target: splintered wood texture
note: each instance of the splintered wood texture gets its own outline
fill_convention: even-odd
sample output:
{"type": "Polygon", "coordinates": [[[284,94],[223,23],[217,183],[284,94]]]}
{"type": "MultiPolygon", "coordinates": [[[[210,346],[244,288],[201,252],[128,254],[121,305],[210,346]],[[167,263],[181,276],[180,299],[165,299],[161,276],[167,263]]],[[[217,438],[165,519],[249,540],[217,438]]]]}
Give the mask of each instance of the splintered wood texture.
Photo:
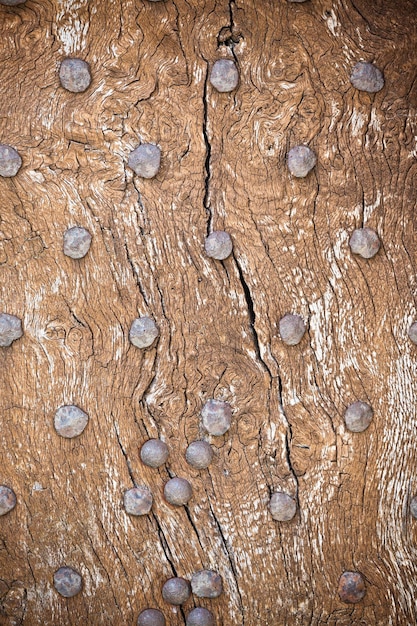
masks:
{"type": "Polygon", "coordinates": [[[1,481],[17,493],[17,508],[0,519],[1,625],[133,625],[144,607],[161,608],[170,626],[182,625],[193,605],[212,609],[218,625],[410,625],[416,623],[417,523],[409,515],[409,500],[415,494],[417,354],[406,333],[416,316],[415,190],[417,186],[416,135],[416,4],[411,0],[312,0],[308,2],[185,0],[30,0],[17,7],[0,6],[1,142],[14,146],[22,156],[23,167],[15,178],[1,180],[1,310],[23,318],[25,336],[1,352],[1,481]],[[209,470],[193,470],[183,456],[189,442],[202,437],[199,411],[209,397],[230,401],[234,412],[230,432],[211,439],[215,459],[209,470]],[[218,600],[190,599],[182,609],[167,605],[160,596],[163,582],[174,574],[188,578],[202,567],[221,573],[225,591],[218,600]],[[94,79],[86,93],[70,94],[59,86],[59,63],[69,55],[89,61],[94,79]],[[126,165],[129,153],[141,142],[158,143],[162,152],[161,170],[154,180],[139,179],[126,165]],[[90,422],[82,435],[72,441],[59,437],[52,426],[56,408],[74,403],[89,414],[90,422]],[[350,86],[350,71],[358,60],[372,61],[385,73],[385,88],[373,96],[350,86]],[[223,57],[237,60],[240,85],[232,94],[217,94],[207,79],[214,60],[223,57]],[[369,261],[351,255],[347,241],[353,229],[364,225],[377,229],[383,244],[377,256],[369,261]],[[129,324],[139,315],[153,316],[161,332],[157,346],[141,351],[128,342],[129,324]],[[305,180],[289,176],[285,160],[289,148],[306,143],[317,152],[318,164],[305,180]],[[79,262],[62,255],[63,232],[76,224],[94,235],[90,253],[79,262]],[[155,496],[151,515],[130,518],[122,508],[124,490],[146,484],[155,496]],[[358,605],[342,604],[337,593],[339,576],[346,570],[362,573],[368,593],[358,605]],[[83,574],[84,590],[71,600],[59,596],[53,588],[53,571],[66,564],[83,574]],[[287,312],[303,315],[309,329],[299,346],[286,347],[278,336],[278,320],[287,312]],[[349,433],[342,422],[346,407],[358,399],[374,407],[374,420],[365,433],[349,433]],[[211,229],[227,229],[234,241],[234,254],[223,263],[204,254],[204,238],[211,229]],[[195,492],[188,508],[175,508],[163,500],[163,485],[173,475],[189,479],[195,492]],[[163,437],[171,451],[167,465],[155,470],[140,463],[139,448],[148,437],[163,437]],[[298,512],[291,522],[273,522],[268,509],[270,495],[280,489],[297,498],[298,512]]]}

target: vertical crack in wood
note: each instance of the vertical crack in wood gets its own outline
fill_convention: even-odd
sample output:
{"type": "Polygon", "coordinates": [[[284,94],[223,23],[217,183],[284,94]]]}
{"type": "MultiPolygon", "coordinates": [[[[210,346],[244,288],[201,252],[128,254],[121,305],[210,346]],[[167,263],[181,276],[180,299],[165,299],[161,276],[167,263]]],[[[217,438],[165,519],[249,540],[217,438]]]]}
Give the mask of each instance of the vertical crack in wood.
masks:
{"type": "MultiPolygon", "coordinates": [[[[151,389],[156,377],[155,370],[154,368],[150,381],[146,387],[143,391],[142,396],[138,402],[138,404],[142,406],[145,409],[152,420],[153,426],[157,428],[158,433],[158,437],[160,437],[159,423],[154,420],[150,409],[147,396],[151,393],[151,389]]],[[[149,436],[148,430],[144,421],[142,420],[146,433],[149,436]]],[[[156,358],[155,361],[156,364],[156,358]]]]}
{"type": "Polygon", "coordinates": [[[231,38],[227,41],[226,45],[228,45],[236,62],[237,62],[237,58],[234,49],[235,45],[239,42],[240,38],[239,35],[235,37],[235,28],[233,12],[233,8],[235,4],[234,0],[229,0],[229,10],[230,22],[229,26],[231,34],[231,38]]]}
{"type": "Polygon", "coordinates": [[[204,82],[203,97],[203,125],[202,129],[206,152],[206,156],[204,166],[204,182],[205,190],[203,200],[203,204],[207,214],[207,235],[210,234],[212,227],[213,216],[210,204],[210,191],[211,169],[211,147],[208,130],[208,112],[207,87],[209,76],[209,65],[207,61],[207,69],[204,82]]]}
{"type": "Polygon", "coordinates": [[[233,5],[235,4],[234,0],[229,0],[229,6],[228,4],[230,20],[229,26],[232,34],[233,36],[234,30],[234,26],[233,9],[233,5]]]}
{"type": "MultiPolygon", "coordinates": [[[[250,289],[244,277],[242,269],[235,255],[233,255],[238,271],[240,282],[241,282],[248,311],[249,320],[256,354],[259,362],[264,370],[268,374],[270,381],[270,389],[274,378],[270,369],[265,361],[262,357],[260,347],[258,335],[256,329],[256,317],[253,300],[251,294],[250,289]]],[[[289,471],[292,475],[296,485],[298,497],[298,478],[292,463],[291,458],[292,427],[283,407],[282,380],[279,372],[276,377],[278,380],[278,399],[280,410],[284,418],[287,425],[287,431],[285,436],[286,448],[286,457],[289,471]]]]}
{"type": "MultiPolygon", "coordinates": [[[[167,540],[157,517],[155,513],[151,510],[151,514],[154,520],[156,525],[161,547],[164,553],[165,557],[169,564],[171,568],[174,577],[178,577],[177,571],[174,565],[172,554],[169,547],[167,540]]],[[[185,614],[183,608],[179,607],[181,615],[185,625],[186,619],[185,614]]]]}
{"type": "MultiPolygon", "coordinates": [[[[125,460],[128,470],[129,475],[134,486],[136,486],[136,482],[134,478],[133,472],[130,461],[122,443],[121,442],[120,437],[116,423],[114,421],[114,428],[116,436],[117,441],[125,460]]],[[[113,415],[110,416],[114,419],[113,415]]]]}
{"type": "Polygon", "coordinates": [[[299,483],[297,475],[291,461],[291,452],[292,432],[292,428],[286,417],[288,425],[288,429],[285,435],[285,440],[286,458],[289,468],[294,479],[295,480],[297,501],[298,501],[298,493],[299,483]]]}
{"type": "Polygon", "coordinates": [[[296,489],[297,503],[298,501],[298,495],[299,483],[297,474],[291,460],[291,451],[292,439],[293,435],[291,423],[285,411],[283,403],[283,390],[282,379],[279,373],[278,375],[278,398],[280,410],[284,418],[287,425],[287,430],[285,434],[285,450],[286,458],[289,470],[293,477],[295,483],[296,489]]]}
{"type": "Polygon", "coordinates": [[[126,242],[125,240],[124,245],[127,259],[130,266],[137,285],[145,303],[148,308],[149,304],[148,299],[140,281],[138,272],[136,268],[133,260],[130,255],[128,247],[126,242]]]}
{"type": "Polygon", "coordinates": [[[365,194],[363,187],[362,189],[362,207],[360,215],[360,228],[364,228],[365,224],[365,209],[366,205],[365,194]]]}
{"type": "MultiPolygon", "coordinates": [[[[148,223],[148,217],[143,204],[140,190],[138,189],[137,182],[134,178],[133,180],[133,188],[135,189],[137,196],[137,205],[139,208],[143,218],[144,222],[147,226],[147,232],[151,231],[150,230],[150,227],[148,223]]],[[[139,224],[139,219],[138,221],[138,227],[142,236],[145,234],[144,231],[143,227],[139,224]]],[[[134,205],[135,212],[137,212],[135,204],[134,205]]]]}
{"type": "MultiPolygon", "coordinates": [[[[158,519],[155,513],[152,510],[151,515],[155,522],[162,549],[164,553],[165,557],[171,568],[173,575],[177,577],[177,571],[174,565],[172,554],[170,550],[169,545],[158,519]]],[[[119,433],[116,424],[114,424],[114,427],[117,440],[119,446],[125,459],[129,474],[131,479],[134,486],[136,486],[136,482],[134,478],[133,472],[130,461],[124,447],[121,442],[119,433]]],[[[196,530],[194,524],[192,523],[193,528],[196,530]]],[[[197,536],[198,536],[197,530],[196,532],[197,536]]]]}
{"type": "Polygon", "coordinates": [[[233,576],[235,583],[237,593],[239,597],[239,601],[242,618],[242,626],[245,624],[244,606],[241,593],[239,586],[238,579],[238,575],[236,567],[234,560],[234,555],[230,550],[228,546],[227,541],[223,533],[221,525],[215,514],[211,505],[210,500],[208,500],[209,508],[219,533],[223,547],[225,555],[226,555],[230,565],[230,570],[233,576]]]}
{"type": "Polygon", "coordinates": [[[191,516],[190,511],[188,506],[183,506],[184,509],[188,519],[195,533],[200,546],[204,553],[205,550],[201,542],[200,536],[197,528],[191,516]]]}
{"type": "Polygon", "coordinates": [[[155,523],[157,528],[157,532],[159,537],[161,546],[167,561],[171,568],[173,574],[176,578],[178,574],[173,561],[173,557],[167,540],[164,532],[159,522],[157,515],[156,515],[152,509],[151,515],[155,523]]]}
{"type": "Polygon", "coordinates": [[[229,16],[229,23],[222,27],[218,33],[217,38],[218,48],[222,46],[228,47],[234,58],[237,63],[238,61],[237,57],[234,51],[235,46],[240,42],[243,37],[242,32],[236,31],[235,27],[233,11],[236,6],[235,0],[229,0],[228,6],[229,16]]]}
{"type": "MultiPolygon", "coordinates": [[[[141,424],[145,432],[148,439],[151,438],[146,424],[143,418],[140,419],[140,423],[135,413],[134,412],[133,417],[135,422],[140,432],[141,430],[141,424]]],[[[144,394],[148,392],[149,388],[152,383],[154,379],[153,377],[147,388],[145,389],[144,394]]],[[[141,405],[144,406],[143,401],[143,397],[139,402],[139,404],[143,404],[141,405]]]]}
{"type": "Polygon", "coordinates": [[[271,380],[272,381],[273,376],[268,366],[261,356],[260,347],[258,336],[255,325],[256,321],[256,317],[254,309],[254,304],[249,287],[244,277],[242,269],[239,262],[234,254],[233,255],[238,271],[239,277],[242,286],[247,307],[250,326],[257,358],[264,370],[268,373],[271,380]]]}

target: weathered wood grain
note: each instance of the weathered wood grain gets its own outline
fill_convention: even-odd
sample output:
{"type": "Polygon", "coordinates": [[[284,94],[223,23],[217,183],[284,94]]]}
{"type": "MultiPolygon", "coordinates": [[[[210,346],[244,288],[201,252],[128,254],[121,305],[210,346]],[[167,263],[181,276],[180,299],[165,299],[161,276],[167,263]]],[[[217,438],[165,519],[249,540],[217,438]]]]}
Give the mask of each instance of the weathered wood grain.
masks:
{"type": "Polygon", "coordinates": [[[1,101],[0,142],[14,146],[22,156],[23,166],[16,178],[0,179],[0,309],[23,318],[24,337],[1,351],[0,431],[2,456],[0,483],[14,487],[18,502],[15,510],[0,518],[0,623],[6,625],[135,624],[140,611],[148,606],[162,609],[169,625],[185,624],[185,614],[196,604],[212,610],[219,625],[415,625],[417,522],[409,516],[409,500],[415,494],[417,351],[406,331],[417,316],[415,216],[417,179],[416,69],[417,7],[413,0],[264,1],[170,0],[29,0],[18,7],[0,6],[1,101]],[[216,452],[210,469],[198,471],[187,465],[184,454],[190,441],[204,436],[198,415],[207,398],[230,401],[234,411],[230,432],[210,440],[216,452]],[[168,606],[161,597],[162,582],[174,575],[186,577],[205,567],[222,574],[225,592],[218,600],[190,599],[182,609],[168,606]],[[90,63],[93,81],[86,93],[72,94],[59,87],[58,64],[69,55],[90,63]],[[129,153],[141,142],[158,143],[162,152],[161,168],[155,179],[140,179],[126,166],[129,153]],[[80,438],[65,440],[52,427],[56,408],[75,403],[90,415],[89,424],[80,438]],[[357,60],[373,61],[385,74],[385,88],[374,96],[353,89],[348,78],[357,60]],[[241,75],[238,90],[219,95],[207,80],[213,61],[222,57],[236,60],[241,75]],[[377,256],[369,261],[351,255],[347,241],[353,229],[365,225],[377,229],[383,245],[377,256]],[[318,164],[306,179],[291,178],[284,161],[289,148],[306,142],[317,152],[318,164]],[[139,315],[153,316],[161,332],[157,346],[142,352],[128,342],[130,323],[139,315]],[[123,512],[123,492],[138,483],[150,486],[155,500],[151,515],[136,519],[123,512]],[[74,224],[87,228],[94,237],[88,256],[76,262],[62,254],[62,233],[74,224]],[[337,596],[338,579],[344,570],[362,572],[368,593],[358,605],[343,604],[337,596]],[[84,592],[67,601],[53,589],[53,572],[63,564],[76,568],[84,578],[84,592]],[[167,466],[154,470],[140,463],[139,448],[148,437],[163,437],[172,451],[167,466]],[[285,347],[278,335],[278,320],[287,312],[302,314],[309,329],[299,346],[285,347]],[[173,507],[163,500],[163,485],[174,474],[189,479],[195,492],[188,509],[173,507]],[[274,522],[268,510],[270,494],[278,488],[295,495],[300,508],[291,523],[274,522]],[[211,229],[227,229],[234,241],[234,254],[222,263],[206,257],[203,240],[211,229]],[[346,407],[358,399],[374,407],[374,419],[365,433],[349,433],[342,422],[346,407]]]}

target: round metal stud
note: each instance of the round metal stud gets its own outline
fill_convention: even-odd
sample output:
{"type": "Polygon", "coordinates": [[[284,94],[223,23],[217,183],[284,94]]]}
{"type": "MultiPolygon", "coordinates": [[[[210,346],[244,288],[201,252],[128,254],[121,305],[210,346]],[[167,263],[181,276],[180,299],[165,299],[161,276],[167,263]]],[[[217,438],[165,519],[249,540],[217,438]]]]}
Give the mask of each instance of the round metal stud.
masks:
{"type": "Polygon", "coordinates": [[[271,497],[269,506],[272,518],[277,521],[290,521],[295,516],[297,508],[296,502],[294,498],[288,494],[284,492],[274,492],[271,497]]]}
{"type": "Polygon", "coordinates": [[[89,418],[87,414],[80,408],[74,405],[63,405],[56,411],[54,419],[54,426],[57,433],[64,438],[73,438],[81,435],[87,425],[89,418]]]}
{"type": "Polygon", "coordinates": [[[151,491],[145,486],[138,486],[125,491],[124,496],[124,508],[127,513],[133,516],[140,516],[148,514],[152,507],[153,499],[151,491]]]}
{"type": "Polygon", "coordinates": [[[339,580],[338,591],[340,599],[346,603],[355,604],[361,601],[364,597],[366,593],[366,589],[364,580],[361,574],[357,572],[347,571],[341,575],[339,580]]]}
{"type": "Polygon", "coordinates": [[[201,412],[202,424],[207,431],[212,435],[216,436],[220,436],[226,433],[229,429],[231,425],[232,411],[230,403],[214,399],[209,399],[203,407],[201,412]]]}
{"type": "Polygon", "coordinates": [[[82,588],[82,576],[77,571],[70,567],[65,566],[58,569],[54,574],[54,586],[57,592],[64,597],[69,598],[78,594],[82,588]]]}

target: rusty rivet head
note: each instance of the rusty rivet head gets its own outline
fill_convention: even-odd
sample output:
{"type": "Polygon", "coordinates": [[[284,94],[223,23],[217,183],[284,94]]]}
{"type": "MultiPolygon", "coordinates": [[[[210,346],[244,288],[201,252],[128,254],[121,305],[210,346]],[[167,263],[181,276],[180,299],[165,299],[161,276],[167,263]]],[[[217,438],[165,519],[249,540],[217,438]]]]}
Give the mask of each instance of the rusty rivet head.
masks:
{"type": "Polygon", "coordinates": [[[85,412],[77,406],[73,405],[66,405],[59,407],[55,414],[54,421],[55,431],[61,436],[65,438],[73,438],[81,435],[87,425],[89,418],[85,412]]]}
{"type": "Polygon", "coordinates": [[[232,411],[230,403],[214,399],[210,399],[205,404],[201,412],[203,427],[212,435],[219,436],[225,434],[229,429],[231,425],[232,411]]]}
{"type": "Polygon", "coordinates": [[[187,504],[191,498],[193,494],[192,487],[190,483],[185,479],[177,477],[171,479],[165,484],[164,491],[164,495],[166,500],[171,504],[177,506],[181,506],[187,504]]]}
{"type": "Polygon", "coordinates": [[[279,322],[279,330],[282,341],[286,344],[292,346],[299,344],[305,334],[306,328],[305,324],[301,316],[293,314],[286,314],[279,322]]]}
{"type": "Polygon", "coordinates": [[[165,601],[171,604],[176,605],[181,605],[185,603],[189,598],[191,594],[190,582],[183,578],[175,577],[167,580],[163,586],[162,591],[162,595],[165,601]]]}
{"type": "Polygon", "coordinates": [[[0,313],[0,347],[8,347],[16,340],[20,338],[23,334],[22,325],[21,321],[18,317],[4,313],[0,313]]]}
{"type": "Polygon", "coordinates": [[[410,506],[410,512],[413,517],[417,519],[417,496],[415,496],[411,499],[410,506]]]}
{"type": "MultiPolygon", "coordinates": [[[[165,618],[162,612],[156,609],[146,609],[139,614],[137,622],[137,626],[166,626],[165,618]]],[[[150,0],[153,1],[157,0],[150,0]]]]}
{"type": "Polygon", "coordinates": [[[16,495],[12,489],[4,485],[0,485],[0,517],[6,514],[15,508],[16,504],[16,495]]]}
{"type": "Polygon", "coordinates": [[[308,146],[302,145],[291,148],[287,156],[287,162],[290,172],[293,176],[302,178],[306,177],[316,164],[317,160],[315,153],[308,146]]]}
{"type": "Polygon", "coordinates": [[[340,576],[338,590],[341,601],[347,603],[357,603],[362,600],[366,593],[365,583],[361,574],[357,572],[347,571],[340,576]]]}
{"type": "Polygon", "coordinates": [[[57,592],[64,597],[69,598],[78,594],[82,588],[82,576],[77,571],[70,567],[65,566],[58,569],[54,574],[54,585],[57,592]]]}
{"type": "Polygon", "coordinates": [[[205,240],[205,249],[207,256],[208,256],[217,260],[224,260],[229,257],[232,252],[233,246],[232,241],[230,236],[227,232],[223,231],[213,231],[205,240]]]}
{"type": "Polygon", "coordinates": [[[376,232],[372,229],[366,227],[364,228],[356,229],[352,234],[349,240],[349,245],[351,249],[352,253],[359,255],[366,259],[369,259],[376,255],[380,247],[380,240],[376,232]]]}
{"type": "Polygon", "coordinates": [[[213,452],[212,448],[208,442],[204,441],[193,441],[187,448],[185,456],[188,464],[196,469],[203,469],[207,468],[210,464],[212,460],[213,456],[213,452]]]}
{"type": "Polygon", "coordinates": [[[80,93],[85,91],[91,84],[91,73],[89,64],[84,60],[77,58],[65,58],[60,65],[59,75],[61,86],[65,89],[73,93],[80,93]]]}
{"type": "Polygon", "coordinates": [[[373,409],[367,402],[358,401],[353,403],[346,409],[344,417],[347,429],[353,432],[362,432],[366,430],[372,421],[373,415],[373,409]]]}
{"type": "Polygon", "coordinates": [[[381,71],[374,65],[372,63],[360,61],[354,67],[350,77],[351,84],[357,89],[371,93],[375,93],[381,90],[384,86],[384,77],[381,71]]]}
{"type": "Polygon", "coordinates": [[[296,502],[294,498],[290,495],[284,492],[274,492],[271,497],[269,506],[272,518],[277,521],[290,521],[295,516],[297,508],[296,502]]]}
{"type": "Polygon", "coordinates": [[[128,165],[135,173],[137,175],[143,178],[150,179],[156,176],[160,167],[161,155],[161,151],[158,146],[148,143],[144,143],[131,152],[128,159],[128,165]]]}
{"type": "Polygon", "coordinates": [[[151,346],[159,335],[159,331],[153,319],[147,316],[143,316],[139,318],[136,318],[132,323],[129,333],[130,342],[135,346],[139,348],[146,348],[151,346]]]}
{"type": "Polygon", "coordinates": [[[239,78],[239,74],[234,61],[227,59],[218,59],[213,65],[210,76],[210,82],[217,91],[222,92],[230,92],[237,88],[239,78]]]}
{"type": "Polygon", "coordinates": [[[191,584],[192,592],[197,596],[203,598],[215,598],[221,595],[223,588],[221,576],[217,572],[210,570],[201,570],[196,572],[192,575],[191,584]]]}
{"type": "Polygon", "coordinates": [[[154,468],[160,467],[162,465],[167,461],[169,455],[169,451],[168,447],[166,443],[159,439],[150,439],[143,444],[140,452],[140,456],[143,463],[148,466],[154,468]]]}
{"type": "Polygon", "coordinates": [[[152,507],[153,499],[151,491],[145,486],[138,486],[125,491],[124,496],[124,508],[127,513],[134,516],[139,516],[148,514],[152,507]]]}
{"type": "Polygon", "coordinates": [[[75,226],[66,230],[63,237],[63,251],[65,255],[74,259],[80,259],[87,255],[90,248],[92,237],[88,230],[82,227],[75,226]]]}
{"type": "Polygon", "coordinates": [[[0,144],[0,176],[5,177],[12,177],[16,175],[20,168],[22,164],[22,160],[18,152],[12,147],[6,144],[0,144]]]}
{"type": "Polygon", "coordinates": [[[201,607],[197,607],[188,614],[186,618],[186,626],[215,626],[215,622],[213,614],[208,610],[201,607]]]}
{"type": "Polygon", "coordinates": [[[417,344],[417,322],[413,322],[409,328],[408,331],[408,336],[411,341],[416,344],[417,344]]]}

